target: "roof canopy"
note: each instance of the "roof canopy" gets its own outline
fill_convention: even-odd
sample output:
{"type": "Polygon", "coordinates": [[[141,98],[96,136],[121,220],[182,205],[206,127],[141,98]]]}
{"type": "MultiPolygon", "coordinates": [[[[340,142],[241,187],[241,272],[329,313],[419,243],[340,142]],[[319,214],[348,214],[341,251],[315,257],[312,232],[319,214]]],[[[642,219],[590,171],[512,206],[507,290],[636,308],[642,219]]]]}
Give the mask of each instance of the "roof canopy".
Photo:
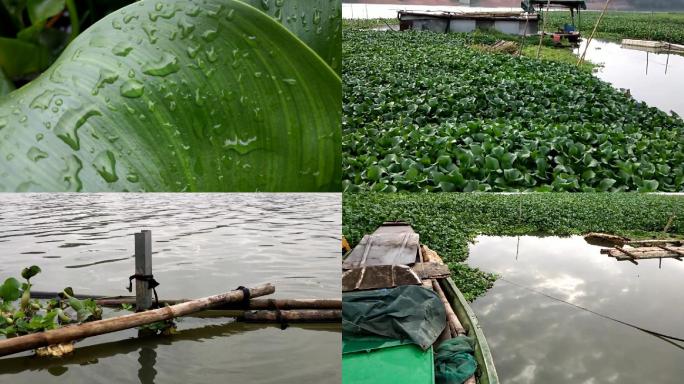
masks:
{"type": "Polygon", "coordinates": [[[573,9],[587,9],[585,0],[532,0],[524,0],[521,5],[523,9],[527,10],[536,5],[546,5],[548,2],[551,5],[570,8],[573,9]]]}

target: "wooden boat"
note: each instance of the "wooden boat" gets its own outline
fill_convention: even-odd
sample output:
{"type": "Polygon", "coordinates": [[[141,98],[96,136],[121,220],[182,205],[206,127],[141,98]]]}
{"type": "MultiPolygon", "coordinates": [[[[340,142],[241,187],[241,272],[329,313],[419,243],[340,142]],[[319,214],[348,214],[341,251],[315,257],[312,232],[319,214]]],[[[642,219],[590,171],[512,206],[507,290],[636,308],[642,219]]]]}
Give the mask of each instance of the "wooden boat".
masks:
{"type": "MultiPolygon", "coordinates": [[[[461,327],[461,333],[475,340],[473,353],[477,366],[476,374],[465,383],[495,384],[499,383],[493,359],[483,331],[473,311],[449,274],[448,268],[434,251],[419,243],[419,236],[409,224],[401,222],[386,222],[372,234],[364,236],[357,246],[343,257],[343,292],[387,288],[410,284],[419,285],[429,289],[441,290],[442,302],[448,302],[447,317],[452,313],[461,327]]],[[[423,355],[415,344],[412,351],[407,350],[403,355],[396,350],[393,355],[383,356],[382,350],[367,350],[357,353],[343,353],[343,383],[371,383],[375,384],[388,383],[434,383],[433,348],[429,348],[423,355]],[[414,377],[421,369],[432,376],[424,375],[420,378],[414,377]]],[[[448,335],[451,323],[447,320],[447,325],[435,345],[444,340],[444,334],[448,335]]]]}

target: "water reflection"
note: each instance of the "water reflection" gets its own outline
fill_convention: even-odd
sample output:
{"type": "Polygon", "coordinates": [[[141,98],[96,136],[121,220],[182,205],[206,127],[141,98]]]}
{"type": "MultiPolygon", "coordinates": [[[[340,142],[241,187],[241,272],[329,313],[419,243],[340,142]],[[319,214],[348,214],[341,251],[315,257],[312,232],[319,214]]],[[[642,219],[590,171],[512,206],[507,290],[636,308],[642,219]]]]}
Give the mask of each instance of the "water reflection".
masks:
{"type": "MultiPolygon", "coordinates": [[[[593,39],[587,51],[586,60],[603,65],[595,75],[605,81],[609,82],[616,88],[628,89],[634,98],[669,113],[673,111],[684,117],[684,103],[680,95],[680,91],[684,85],[684,56],[673,54],[648,52],[639,50],[623,48],[620,44],[611,42],[593,39]]],[[[575,52],[583,52],[586,45],[586,38],[575,52]]]]}
{"type": "Polygon", "coordinates": [[[681,361],[684,357],[684,350],[676,343],[667,342],[641,331],[578,308],[582,307],[644,328],[679,337],[684,337],[681,327],[684,309],[681,293],[684,288],[684,263],[674,260],[663,260],[662,270],[658,268],[658,260],[641,261],[638,266],[620,262],[599,253],[600,248],[586,243],[581,237],[494,237],[480,236],[470,251],[469,264],[503,276],[485,296],[478,299],[472,305],[487,335],[500,377],[507,383],[679,383],[684,371],[681,361]]]}

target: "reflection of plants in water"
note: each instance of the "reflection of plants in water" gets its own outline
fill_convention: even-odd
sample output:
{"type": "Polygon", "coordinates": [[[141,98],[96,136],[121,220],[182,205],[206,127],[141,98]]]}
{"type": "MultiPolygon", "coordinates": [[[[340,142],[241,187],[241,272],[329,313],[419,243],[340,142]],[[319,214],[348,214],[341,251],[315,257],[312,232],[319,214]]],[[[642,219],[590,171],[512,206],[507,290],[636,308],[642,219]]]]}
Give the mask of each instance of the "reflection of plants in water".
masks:
{"type": "Polygon", "coordinates": [[[0,305],[0,333],[9,337],[44,331],[57,328],[63,324],[80,323],[102,319],[102,308],[92,299],[82,300],[75,298],[71,287],[67,287],[59,295],[59,299],[54,299],[43,302],[36,300],[31,300],[30,292],[31,286],[30,279],[42,271],[39,266],[34,265],[23,269],[21,275],[27,282],[21,283],[15,278],[11,277],[6,279],[0,287],[0,297],[3,301],[0,305]]]}

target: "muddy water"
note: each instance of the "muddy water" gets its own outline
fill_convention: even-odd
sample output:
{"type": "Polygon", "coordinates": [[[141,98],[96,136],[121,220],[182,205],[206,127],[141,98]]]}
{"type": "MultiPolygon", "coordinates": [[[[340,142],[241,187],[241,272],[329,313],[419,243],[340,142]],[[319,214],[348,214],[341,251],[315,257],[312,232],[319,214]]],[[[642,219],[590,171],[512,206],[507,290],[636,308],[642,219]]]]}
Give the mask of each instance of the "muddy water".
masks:
{"type": "MultiPolygon", "coordinates": [[[[276,297],[301,298],[331,298],[340,296],[339,248],[341,228],[341,195],[332,194],[0,194],[0,277],[17,276],[23,267],[33,264],[40,265],[44,271],[33,279],[34,289],[53,291],[71,285],[77,293],[126,295],[127,277],[133,273],[134,233],[144,228],[153,231],[153,275],[161,284],[158,291],[161,298],[200,297],[232,289],[240,285],[248,286],[270,281],[277,286],[276,297]]],[[[199,319],[186,317],[179,325],[179,335],[139,339],[135,330],[95,337],[78,343],[76,354],[64,360],[47,361],[15,356],[0,359],[0,374],[16,383],[86,382],[91,383],[131,382],[155,383],[217,382],[282,383],[340,381],[340,328],[334,325],[291,326],[283,330],[273,326],[239,324],[228,318],[199,319]]]]}
{"type": "Polygon", "coordinates": [[[492,348],[497,369],[502,382],[511,383],[680,383],[684,372],[684,343],[663,339],[575,307],[581,307],[640,327],[684,339],[681,322],[684,317],[684,263],[670,259],[641,261],[638,266],[625,261],[620,262],[599,253],[601,248],[586,244],[581,237],[560,238],[556,237],[494,237],[480,236],[470,249],[469,264],[502,276],[490,291],[472,304],[492,348]]]}
{"type": "MultiPolygon", "coordinates": [[[[681,96],[681,91],[684,87],[684,56],[673,54],[648,52],[624,48],[620,44],[596,39],[591,42],[585,58],[590,61],[603,66],[597,70],[595,75],[601,79],[610,83],[616,88],[629,89],[631,94],[636,100],[643,101],[650,105],[669,113],[673,111],[684,117],[684,100],[681,96]]],[[[586,45],[586,38],[575,52],[583,52],[586,45]]]]}

